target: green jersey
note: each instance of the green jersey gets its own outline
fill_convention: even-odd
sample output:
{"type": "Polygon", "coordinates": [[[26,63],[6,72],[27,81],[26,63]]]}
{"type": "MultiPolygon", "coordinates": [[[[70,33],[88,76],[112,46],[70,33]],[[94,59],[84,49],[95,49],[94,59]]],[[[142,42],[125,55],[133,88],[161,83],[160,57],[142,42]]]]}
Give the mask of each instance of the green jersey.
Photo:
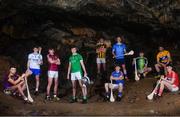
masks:
{"type": "Polygon", "coordinates": [[[74,54],[76,55],[72,55],[69,59],[69,63],[71,63],[71,73],[80,72],[82,72],[81,64],[80,61],[83,60],[82,56],[79,54],[74,54]]]}
{"type": "Polygon", "coordinates": [[[138,71],[139,70],[143,70],[144,68],[148,63],[148,61],[146,57],[140,57],[136,58],[136,63],[138,71]]]}

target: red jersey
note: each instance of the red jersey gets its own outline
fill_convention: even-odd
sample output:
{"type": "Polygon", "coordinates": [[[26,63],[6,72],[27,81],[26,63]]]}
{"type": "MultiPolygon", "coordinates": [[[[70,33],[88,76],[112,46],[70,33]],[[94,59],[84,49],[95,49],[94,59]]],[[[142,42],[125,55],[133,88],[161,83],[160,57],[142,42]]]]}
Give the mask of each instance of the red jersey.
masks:
{"type": "MultiPolygon", "coordinates": [[[[58,71],[58,65],[54,63],[49,63],[49,67],[48,70],[51,71],[58,71]]],[[[52,55],[48,54],[47,56],[53,60],[58,60],[58,57],[56,55],[52,55]]]]}
{"type": "Polygon", "coordinates": [[[179,81],[178,74],[173,71],[172,72],[167,74],[167,78],[169,79],[173,79],[174,77],[175,80],[173,84],[174,85],[179,86],[179,81]]]}

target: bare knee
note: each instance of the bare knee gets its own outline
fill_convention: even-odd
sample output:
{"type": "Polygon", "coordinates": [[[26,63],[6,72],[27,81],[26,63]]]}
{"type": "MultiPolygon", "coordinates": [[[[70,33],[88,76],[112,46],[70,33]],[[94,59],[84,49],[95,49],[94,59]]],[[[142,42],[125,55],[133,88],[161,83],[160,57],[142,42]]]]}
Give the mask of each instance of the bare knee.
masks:
{"type": "Polygon", "coordinates": [[[108,88],[109,84],[107,83],[106,82],[104,86],[107,88],[108,88]]]}
{"type": "Polygon", "coordinates": [[[126,66],[124,65],[122,65],[123,70],[126,70],[126,66]]]}
{"type": "Polygon", "coordinates": [[[119,89],[123,89],[123,84],[119,84],[119,89]]]}

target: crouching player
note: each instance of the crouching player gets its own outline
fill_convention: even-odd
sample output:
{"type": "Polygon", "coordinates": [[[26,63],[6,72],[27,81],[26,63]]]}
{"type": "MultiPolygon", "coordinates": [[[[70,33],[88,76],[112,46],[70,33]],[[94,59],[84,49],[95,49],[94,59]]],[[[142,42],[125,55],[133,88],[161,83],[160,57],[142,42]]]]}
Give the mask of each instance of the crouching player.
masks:
{"type": "Polygon", "coordinates": [[[160,82],[160,86],[159,90],[156,90],[155,94],[159,97],[161,97],[164,89],[166,88],[167,89],[172,92],[177,92],[179,89],[179,81],[178,74],[174,71],[173,70],[171,66],[168,66],[167,69],[167,74],[164,78],[164,76],[161,76],[162,81],[160,82]]]}
{"type": "Polygon", "coordinates": [[[147,74],[151,71],[152,71],[152,68],[150,67],[148,67],[148,60],[145,56],[144,58],[144,52],[141,51],[139,54],[139,57],[135,58],[134,57],[133,64],[134,66],[136,64],[137,73],[139,77],[146,77],[147,74]]]}
{"type": "Polygon", "coordinates": [[[5,74],[4,81],[4,91],[6,94],[17,93],[20,95],[18,96],[22,96],[23,100],[27,102],[28,102],[28,98],[25,96],[24,91],[26,88],[25,84],[24,79],[26,76],[26,74],[22,74],[21,76],[17,75],[16,70],[16,68],[15,67],[11,67],[8,74],[6,76],[5,74]]]}
{"type": "Polygon", "coordinates": [[[117,101],[120,101],[122,97],[122,93],[124,84],[124,76],[122,72],[120,70],[120,66],[116,66],[115,69],[114,73],[113,71],[110,77],[110,82],[112,79],[112,84],[110,83],[105,83],[106,98],[105,96],[106,100],[109,100],[110,96],[110,91],[108,90],[113,89],[118,89],[118,96],[117,101]]]}

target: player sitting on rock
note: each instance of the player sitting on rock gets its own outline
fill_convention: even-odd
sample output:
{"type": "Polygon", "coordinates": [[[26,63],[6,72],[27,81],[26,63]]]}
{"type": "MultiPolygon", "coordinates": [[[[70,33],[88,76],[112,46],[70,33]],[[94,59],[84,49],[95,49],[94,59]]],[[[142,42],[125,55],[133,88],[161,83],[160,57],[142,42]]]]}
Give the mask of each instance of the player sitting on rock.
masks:
{"type": "Polygon", "coordinates": [[[135,58],[134,57],[133,64],[134,66],[136,63],[137,74],[139,78],[142,77],[146,77],[147,74],[151,71],[152,71],[152,68],[150,67],[148,67],[148,60],[145,56],[144,58],[144,52],[141,51],[139,54],[139,57],[135,58]]]}
{"type": "Polygon", "coordinates": [[[28,101],[28,98],[25,96],[24,91],[26,88],[25,84],[24,79],[26,76],[26,74],[22,74],[21,76],[17,75],[16,71],[17,71],[15,67],[11,67],[8,74],[6,76],[5,74],[4,81],[4,92],[5,94],[9,94],[13,93],[14,94],[18,94],[19,96],[23,96],[21,97],[25,100],[23,101],[28,101]]]}
{"type": "Polygon", "coordinates": [[[179,89],[179,81],[178,74],[174,71],[173,70],[171,66],[167,66],[167,75],[164,77],[162,74],[161,79],[159,90],[158,88],[155,92],[155,96],[156,95],[159,97],[161,97],[164,90],[165,89],[167,89],[172,92],[177,92],[179,89]]]}
{"type": "Polygon", "coordinates": [[[116,65],[114,73],[113,71],[110,77],[110,79],[111,83],[105,83],[106,98],[105,96],[106,100],[109,100],[110,96],[109,88],[110,89],[118,89],[118,97],[117,101],[120,101],[122,97],[122,93],[124,85],[124,78],[123,74],[120,70],[120,66],[116,65]]]}

